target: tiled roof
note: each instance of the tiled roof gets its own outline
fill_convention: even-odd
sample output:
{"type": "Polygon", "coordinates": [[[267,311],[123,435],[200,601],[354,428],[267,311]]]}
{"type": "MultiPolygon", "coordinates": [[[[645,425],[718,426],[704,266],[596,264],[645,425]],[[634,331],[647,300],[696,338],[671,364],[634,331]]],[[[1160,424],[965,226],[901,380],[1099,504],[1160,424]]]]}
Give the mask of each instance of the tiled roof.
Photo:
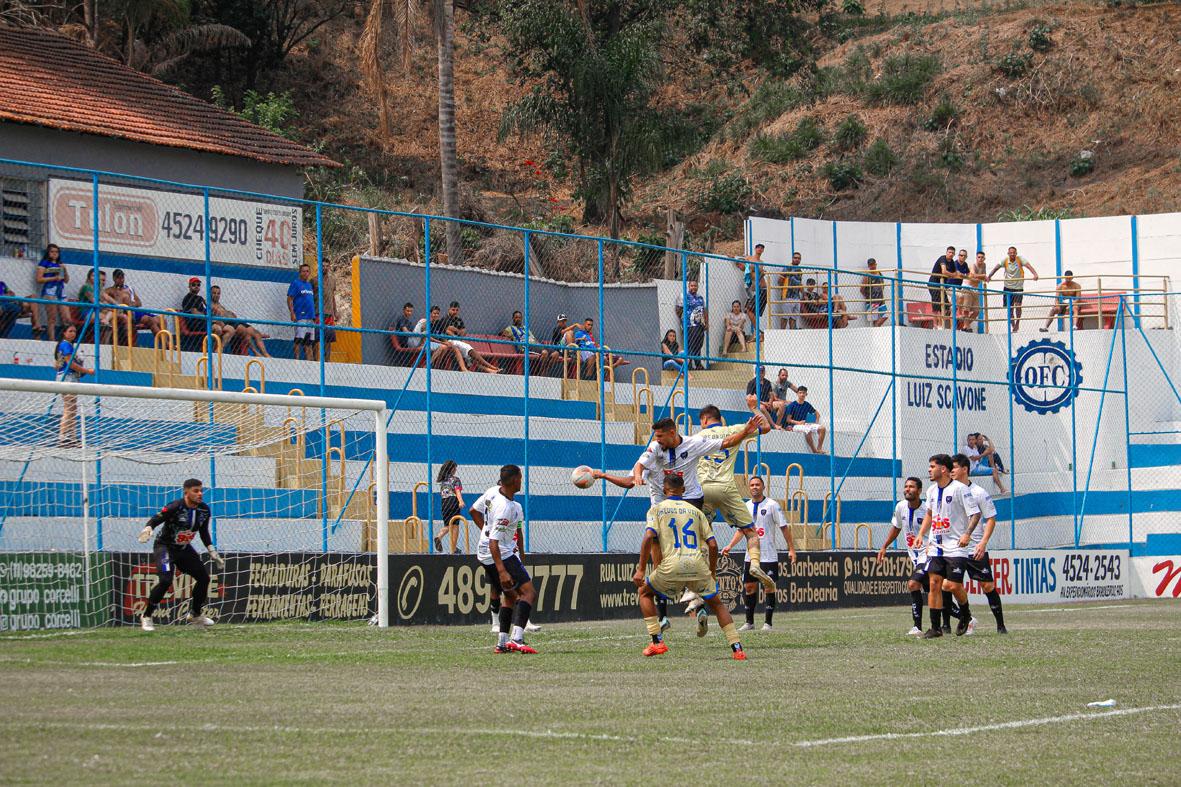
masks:
{"type": "Polygon", "coordinates": [[[174,87],[128,67],[60,34],[45,30],[0,26],[0,121],[16,122],[159,145],[247,158],[268,163],[299,166],[339,166],[333,160],[242,119],[232,113],[202,101],[174,87]]]}

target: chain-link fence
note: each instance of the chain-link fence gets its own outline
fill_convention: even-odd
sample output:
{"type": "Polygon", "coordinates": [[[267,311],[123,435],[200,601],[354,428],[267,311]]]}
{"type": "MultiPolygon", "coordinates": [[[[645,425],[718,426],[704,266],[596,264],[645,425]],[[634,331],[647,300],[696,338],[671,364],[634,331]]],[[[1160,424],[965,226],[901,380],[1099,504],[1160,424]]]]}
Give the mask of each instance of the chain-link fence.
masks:
{"type": "MultiPolygon", "coordinates": [[[[672,416],[684,436],[701,429],[701,408],[713,404],[729,426],[762,412],[770,428],[735,453],[736,486],[758,473],[787,512],[802,548],[880,546],[905,477],[925,480],[930,455],[967,454],[975,477],[997,500],[996,548],[1141,542],[1148,533],[1176,531],[1170,523],[1179,399],[1171,377],[1178,349],[1168,324],[1172,295],[1026,292],[1021,303],[985,282],[932,280],[883,262],[856,272],[816,266],[803,237],[801,258],[745,259],[535,230],[9,163],[3,167],[4,187],[23,182],[30,213],[27,250],[3,249],[5,376],[76,375],[95,382],[385,399],[392,413],[387,427],[394,549],[432,552],[473,551],[479,535],[468,509],[510,463],[524,468],[525,550],[571,552],[635,549],[649,501],[647,489],[601,482],[585,490],[571,484],[570,471],[581,464],[629,479],[658,419],[672,416]]],[[[307,493],[313,501],[331,479],[342,510],[372,494],[371,447],[347,425],[326,421],[296,448],[324,471],[301,473],[298,490],[272,478],[219,477],[222,501],[307,493]]],[[[179,480],[147,472],[143,487],[174,487],[179,480]]],[[[368,536],[353,546],[330,538],[328,549],[370,550],[368,536]]],[[[12,500],[22,481],[5,477],[12,500]]]]}

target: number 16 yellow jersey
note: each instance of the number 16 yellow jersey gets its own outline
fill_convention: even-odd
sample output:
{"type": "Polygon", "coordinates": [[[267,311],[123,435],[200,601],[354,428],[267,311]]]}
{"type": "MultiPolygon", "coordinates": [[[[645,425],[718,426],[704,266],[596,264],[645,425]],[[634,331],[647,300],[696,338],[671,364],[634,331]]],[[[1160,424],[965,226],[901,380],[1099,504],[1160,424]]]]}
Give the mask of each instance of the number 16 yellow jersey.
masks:
{"type": "Polygon", "coordinates": [[[650,508],[647,517],[647,530],[651,530],[657,537],[663,558],[657,571],[686,579],[705,579],[711,577],[706,543],[715,538],[712,529],[701,511],[681,499],[668,499],[650,508]]]}

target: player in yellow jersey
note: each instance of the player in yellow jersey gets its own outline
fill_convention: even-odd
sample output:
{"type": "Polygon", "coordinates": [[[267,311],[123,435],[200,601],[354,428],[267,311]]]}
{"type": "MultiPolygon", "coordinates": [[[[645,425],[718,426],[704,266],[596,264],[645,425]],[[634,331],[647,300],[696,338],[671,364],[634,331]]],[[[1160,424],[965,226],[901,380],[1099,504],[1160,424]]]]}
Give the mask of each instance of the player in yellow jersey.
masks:
{"type": "MultiPolygon", "coordinates": [[[[664,501],[650,508],[641,549],[640,567],[635,571],[634,580],[639,590],[639,604],[651,642],[642,653],[647,657],[668,653],[668,647],[664,642],[655,602],[657,597],[667,598],[685,586],[700,595],[716,617],[730,647],[735,660],[746,660],[732,617],[720,600],[716,573],[718,550],[712,529],[700,511],[681,498],[685,487],[682,477],[670,475],[664,479],[664,501]],[[644,569],[651,557],[656,567],[645,577],[644,569]]],[[[704,635],[704,628],[699,628],[699,636],[704,635]]]]}
{"type": "MultiPolygon", "coordinates": [[[[735,480],[734,467],[741,445],[730,449],[723,449],[702,458],[699,463],[699,477],[703,493],[703,512],[708,522],[713,523],[715,514],[720,513],[724,520],[743,534],[747,542],[746,551],[750,558],[750,576],[759,581],[769,594],[775,591],[775,580],[760,568],[760,541],[749,510],[735,480]]],[[[699,411],[701,429],[697,434],[713,438],[723,438],[745,430],[745,425],[730,427],[722,425],[721,413],[715,405],[707,405],[699,411]]],[[[772,427],[762,418],[758,432],[765,435],[772,427]]],[[[700,605],[692,599],[686,612],[690,614],[700,605]]]]}

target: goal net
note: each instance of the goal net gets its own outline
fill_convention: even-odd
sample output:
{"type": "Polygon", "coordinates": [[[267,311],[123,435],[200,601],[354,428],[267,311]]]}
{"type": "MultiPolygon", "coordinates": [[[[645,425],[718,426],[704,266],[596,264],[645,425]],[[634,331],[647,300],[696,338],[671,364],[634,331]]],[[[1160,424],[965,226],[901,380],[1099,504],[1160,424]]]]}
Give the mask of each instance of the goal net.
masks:
{"type": "MultiPolygon", "coordinates": [[[[136,539],[145,522],[169,502],[181,497],[185,479],[200,479],[212,514],[211,535],[226,564],[221,569],[209,559],[199,537],[192,542],[212,576],[206,613],[227,622],[368,618],[377,613],[384,625],[385,561],[376,561],[375,552],[388,552],[388,466],[385,441],[386,412],[384,402],[280,395],[13,380],[0,381],[0,632],[134,623],[157,579],[152,540],[142,544],[136,539]]],[[[177,571],[172,588],[155,614],[157,624],[176,621],[188,613],[193,581],[177,571]]]]}

